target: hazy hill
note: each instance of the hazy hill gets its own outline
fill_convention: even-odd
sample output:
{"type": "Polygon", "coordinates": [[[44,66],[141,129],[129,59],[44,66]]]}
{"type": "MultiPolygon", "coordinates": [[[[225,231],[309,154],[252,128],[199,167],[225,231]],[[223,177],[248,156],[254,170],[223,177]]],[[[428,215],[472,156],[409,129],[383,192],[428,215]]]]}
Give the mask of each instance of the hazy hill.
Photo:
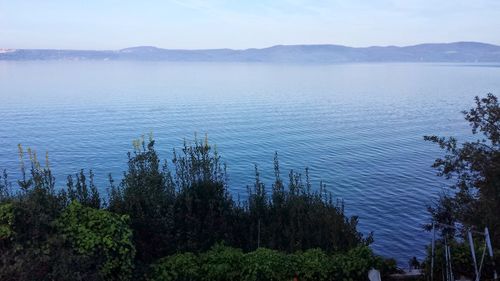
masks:
{"type": "Polygon", "coordinates": [[[234,62],[301,62],[324,63],[349,62],[500,62],[500,46],[476,42],[457,42],[451,43],[422,44],[402,47],[392,46],[380,46],[356,48],[338,45],[279,45],[267,48],[238,50],[228,49],[187,50],[175,49],[164,49],[148,46],[135,47],[118,50],[101,51],[91,50],[62,50],[40,49],[0,49],[0,60],[132,60],[165,61],[234,62]]]}

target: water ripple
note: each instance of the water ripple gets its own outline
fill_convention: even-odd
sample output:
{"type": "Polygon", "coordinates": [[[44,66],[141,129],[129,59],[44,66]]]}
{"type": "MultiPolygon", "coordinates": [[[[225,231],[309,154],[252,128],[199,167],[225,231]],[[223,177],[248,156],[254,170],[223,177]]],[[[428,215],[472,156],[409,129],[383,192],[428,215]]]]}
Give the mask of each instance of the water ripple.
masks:
{"type": "Polygon", "coordinates": [[[447,183],[436,176],[430,165],[441,153],[437,147],[423,141],[422,136],[427,134],[454,135],[464,139],[470,129],[463,122],[459,110],[469,107],[474,95],[489,92],[500,92],[499,68],[471,68],[448,65],[434,66],[412,64],[304,66],[277,66],[261,64],[205,64],[71,63],[58,62],[0,63],[0,98],[0,168],[7,168],[12,177],[17,175],[17,142],[43,152],[48,150],[58,185],[63,186],[66,175],[84,168],[94,170],[99,188],[106,190],[108,172],[119,178],[126,167],[126,152],[131,150],[131,141],[142,134],[154,132],[160,154],[168,159],[173,148],[180,147],[184,138],[191,139],[194,133],[205,134],[216,144],[228,167],[231,191],[245,198],[247,186],[253,183],[253,165],[258,164],[263,178],[269,186],[272,181],[274,152],[278,151],[283,172],[289,169],[300,171],[309,166],[315,187],[322,179],[335,197],[345,200],[347,214],[360,216],[360,230],[366,233],[375,231],[374,250],[381,255],[396,257],[402,266],[413,256],[423,257],[430,236],[421,229],[428,218],[426,207],[447,183]]]}

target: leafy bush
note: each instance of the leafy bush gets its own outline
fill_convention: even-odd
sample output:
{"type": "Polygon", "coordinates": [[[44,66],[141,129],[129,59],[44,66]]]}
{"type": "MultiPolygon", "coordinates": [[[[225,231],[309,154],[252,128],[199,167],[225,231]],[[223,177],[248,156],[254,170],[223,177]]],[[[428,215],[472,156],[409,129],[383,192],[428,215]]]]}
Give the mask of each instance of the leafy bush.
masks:
{"type": "Polygon", "coordinates": [[[14,222],[14,216],[13,207],[12,203],[0,203],[0,241],[10,238],[14,233],[13,232],[12,226],[14,222]]]}
{"type": "Polygon", "coordinates": [[[361,246],[350,250],[345,254],[338,254],[333,257],[334,279],[337,280],[353,281],[360,280],[366,280],[368,271],[372,268],[379,267],[381,260],[375,256],[370,248],[366,246],[361,246]]]}
{"type": "Polygon", "coordinates": [[[67,208],[56,222],[61,233],[65,235],[79,254],[81,254],[92,257],[98,262],[98,270],[105,280],[129,280],[133,267],[133,261],[135,250],[132,241],[132,233],[127,223],[128,219],[126,216],[120,216],[103,210],[99,210],[83,206],[74,200],[67,208]]]}
{"type": "Polygon", "coordinates": [[[241,270],[242,275],[241,280],[250,281],[264,281],[285,280],[290,279],[293,275],[290,271],[290,264],[287,256],[277,251],[264,248],[258,248],[257,250],[246,254],[244,260],[241,270]]]}
{"type": "Polygon", "coordinates": [[[97,258],[77,252],[68,237],[59,233],[54,222],[60,214],[61,204],[56,202],[61,199],[42,187],[26,191],[18,198],[14,198],[8,203],[0,203],[0,227],[3,236],[0,240],[0,281],[18,281],[71,280],[100,281],[104,279],[97,273],[96,267],[97,258]]]}
{"type": "Polygon", "coordinates": [[[143,139],[134,142],[134,151],[128,154],[128,168],[119,184],[115,185],[110,175],[109,197],[104,202],[95,185],[93,172],[86,173],[82,170],[73,176],[68,176],[65,188],[57,187],[47,159],[45,167],[39,163],[35,152],[28,148],[29,164],[24,163],[25,152],[20,145],[21,179],[17,181],[18,187],[14,193],[5,171],[0,176],[0,280],[119,280],[140,279],[148,276],[156,280],[284,280],[292,278],[295,273],[305,280],[325,279],[332,270],[329,254],[348,250],[357,246],[371,244],[372,236],[365,238],[357,229],[357,218],[345,216],[343,203],[332,199],[322,183],[317,191],[312,189],[307,168],[303,182],[301,174],[290,171],[288,184],[281,179],[277,154],[274,165],[275,180],[269,191],[260,180],[257,168],[254,189],[249,188],[248,200],[234,202],[228,184],[226,170],[214,146],[208,145],[208,140],[185,143],[180,151],[174,151],[172,159],[162,163],[154,145],[154,141],[151,137],[147,144],[143,139]],[[185,252],[204,253],[197,256],[193,254],[172,254],[185,252]],[[221,245],[212,246],[222,241],[235,249],[221,245]],[[305,252],[288,256],[283,253],[305,252]]]}
{"type": "Polygon", "coordinates": [[[288,255],[274,250],[263,248],[244,254],[240,250],[218,244],[208,251],[197,256],[192,253],[177,254],[160,259],[152,266],[149,281],[193,281],[197,280],[216,281],[240,280],[247,281],[256,281],[291,280],[295,275],[299,280],[310,281],[347,280],[355,281],[366,280],[368,269],[375,268],[381,270],[383,275],[393,271],[396,264],[389,260],[385,260],[374,255],[370,248],[365,246],[356,248],[346,253],[341,253],[330,255],[319,249],[313,249],[288,255]]]}
{"type": "Polygon", "coordinates": [[[244,255],[241,249],[237,249],[225,246],[221,244],[216,244],[212,249],[201,255],[201,269],[204,280],[222,281],[241,280],[241,268],[243,264],[244,255]]]}
{"type": "Polygon", "coordinates": [[[152,266],[152,272],[149,280],[154,281],[194,281],[201,280],[200,267],[197,256],[192,253],[187,252],[187,253],[178,254],[166,257],[161,259],[152,266]]]}
{"type": "Polygon", "coordinates": [[[248,240],[247,245],[257,245],[291,253],[314,248],[320,248],[328,252],[346,251],[359,245],[369,245],[372,241],[372,234],[365,238],[357,229],[358,217],[347,217],[344,212],[343,202],[333,200],[332,196],[326,191],[324,183],[320,185],[318,190],[313,190],[310,182],[308,169],[305,170],[305,177],[299,173],[290,170],[288,185],[281,179],[278,159],[276,153],[274,166],[275,182],[269,191],[260,179],[259,173],[256,167],[254,188],[249,188],[249,194],[247,215],[248,219],[248,240]]]}
{"type": "Polygon", "coordinates": [[[333,268],[331,259],[325,252],[320,249],[311,249],[301,253],[297,253],[290,256],[291,262],[291,269],[297,277],[301,280],[307,281],[311,280],[312,281],[316,280],[320,281],[325,280],[331,280],[333,268]]]}

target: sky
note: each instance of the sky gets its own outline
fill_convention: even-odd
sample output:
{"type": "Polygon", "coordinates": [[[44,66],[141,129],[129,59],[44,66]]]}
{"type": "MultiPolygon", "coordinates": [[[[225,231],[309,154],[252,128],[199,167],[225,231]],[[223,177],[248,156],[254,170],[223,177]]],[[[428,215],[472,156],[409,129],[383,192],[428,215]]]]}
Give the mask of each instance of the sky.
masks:
{"type": "Polygon", "coordinates": [[[345,0],[317,1],[293,0],[209,0],[205,1],[197,0],[91,0],[79,1],[57,0],[0,0],[0,48],[30,48],[114,50],[134,46],[155,46],[163,48],[181,49],[231,48],[236,49],[259,48],[282,44],[338,44],[358,47],[378,45],[412,45],[427,42],[478,41],[500,45],[500,0],[345,0]]]}

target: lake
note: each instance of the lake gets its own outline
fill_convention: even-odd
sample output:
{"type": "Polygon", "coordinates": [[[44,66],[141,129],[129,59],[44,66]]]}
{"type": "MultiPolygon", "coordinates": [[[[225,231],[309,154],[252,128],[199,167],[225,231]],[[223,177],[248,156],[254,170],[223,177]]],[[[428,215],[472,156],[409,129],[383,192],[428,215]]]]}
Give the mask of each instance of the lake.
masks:
{"type": "Polygon", "coordinates": [[[429,220],[426,208],[449,183],[438,177],[430,165],[442,152],[434,144],[423,142],[423,136],[432,134],[470,138],[470,130],[459,111],[472,107],[474,95],[500,94],[500,67],[495,65],[431,64],[344,64],[322,65],[238,63],[208,63],[39,61],[35,62],[0,62],[0,168],[6,168],[12,181],[19,175],[17,144],[34,149],[42,156],[48,151],[57,184],[64,187],[66,176],[82,169],[93,169],[100,189],[106,191],[108,172],[118,181],[126,167],[127,152],[132,150],[132,139],[153,132],[158,150],[163,158],[171,159],[172,149],[182,145],[183,139],[192,140],[195,132],[202,138],[206,133],[227,164],[230,188],[234,195],[246,196],[246,185],[253,185],[254,167],[256,163],[267,186],[272,184],[274,152],[278,152],[282,171],[309,168],[315,187],[322,180],[335,197],[344,200],[348,215],[359,215],[361,232],[374,231],[375,242],[372,248],[379,254],[396,258],[402,266],[414,255],[422,257],[431,236],[422,230],[422,225],[429,220]]]}

